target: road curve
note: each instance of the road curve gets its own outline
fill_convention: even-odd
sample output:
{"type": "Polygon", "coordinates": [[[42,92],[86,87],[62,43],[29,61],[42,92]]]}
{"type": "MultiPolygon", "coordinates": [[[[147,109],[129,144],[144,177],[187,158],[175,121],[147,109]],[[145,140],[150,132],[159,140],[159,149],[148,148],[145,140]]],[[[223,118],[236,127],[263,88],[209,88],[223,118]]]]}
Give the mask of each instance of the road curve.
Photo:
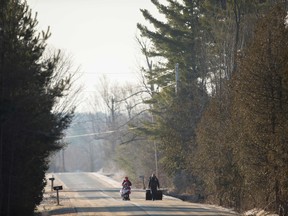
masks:
{"type": "Polygon", "coordinates": [[[73,207],[57,213],[57,209],[50,213],[50,215],[62,215],[97,216],[101,215],[105,216],[130,215],[138,215],[145,216],[143,215],[158,216],[162,215],[173,216],[183,215],[212,216],[210,215],[219,216],[227,216],[240,215],[225,208],[215,206],[185,202],[165,195],[162,200],[154,201],[145,201],[145,194],[144,190],[139,190],[132,188],[131,201],[123,201],[120,196],[120,187],[121,183],[113,180],[107,177],[97,173],[54,173],[53,175],[59,184],[59,181],[63,187],[63,191],[70,200],[73,207]]]}

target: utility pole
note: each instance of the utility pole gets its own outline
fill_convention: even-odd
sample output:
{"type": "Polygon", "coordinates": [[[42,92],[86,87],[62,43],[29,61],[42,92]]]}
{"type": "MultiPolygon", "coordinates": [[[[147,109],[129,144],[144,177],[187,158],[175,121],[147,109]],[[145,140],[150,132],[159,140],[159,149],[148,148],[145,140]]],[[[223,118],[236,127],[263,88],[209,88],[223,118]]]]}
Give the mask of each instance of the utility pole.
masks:
{"type": "MultiPolygon", "coordinates": [[[[157,177],[159,177],[158,168],[158,155],[157,144],[155,140],[153,140],[154,147],[155,163],[155,173],[157,177]]],[[[146,55],[147,64],[148,64],[149,71],[152,75],[152,60],[150,63],[147,57],[146,55]]],[[[154,85],[155,84],[151,84],[151,90],[153,96],[155,90],[154,85]]],[[[152,112],[152,126],[154,123],[154,115],[152,112]]]]}
{"type": "Polygon", "coordinates": [[[175,92],[177,96],[178,93],[179,79],[179,65],[180,64],[176,63],[175,68],[175,84],[176,82],[175,88],[175,92]]]}
{"type": "MultiPolygon", "coordinates": [[[[155,140],[153,140],[154,147],[155,157],[155,173],[158,178],[158,156],[157,145],[155,140]]],[[[152,124],[154,124],[154,117],[152,113],[152,124]]]]}
{"type": "Polygon", "coordinates": [[[64,149],[62,149],[62,172],[63,172],[67,171],[65,169],[65,156],[64,149]]]}

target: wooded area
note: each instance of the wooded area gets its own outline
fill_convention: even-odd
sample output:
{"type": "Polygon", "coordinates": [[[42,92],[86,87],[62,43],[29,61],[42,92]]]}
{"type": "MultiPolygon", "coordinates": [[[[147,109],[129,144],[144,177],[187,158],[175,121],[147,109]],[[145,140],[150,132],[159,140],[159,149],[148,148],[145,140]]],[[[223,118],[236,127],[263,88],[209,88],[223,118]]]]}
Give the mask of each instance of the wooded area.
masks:
{"type": "MultiPolygon", "coordinates": [[[[92,134],[84,142],[77,137],[78,141],[65,140],[86,154],[75,166],[81,171],[96,171],[103,167],[112,170],[124,170],[135,183],[141,176],[149,177],[152,171],[156,172],[162,186],[169,186],[175,193],[193,195],[204,198],[204,202],[211,203],[233,208],[241,212],[255,207],[276,212],[280,215],[288,215],[288,183],[287,179],[288,159],[287,131],[288,127],[288,33],[287,0],[168,0],[164,1],[150,0],[164,17],[159,20],[146,9],[141,10],[143,17],[152,25],[137,24],[140,35],[136,38],[146,63],[141,69],[143,81],[141,86],[112,86],[104,78],[97,86],[99,93],[93,102],[95,113],[75,116],[91,126],[92,134]],[[85,143],[85,150],[79,143],[85,143]]],[[[36,33],[37,17],[33,17],[27,5],[13,0],[1,0],[0,9],[0,215],[32,215],[34,209],[41,201],[45,182],[44,177],[53,153],[63,148],[64,130],[68,128],[74,115],[70,100],[64,100],[72,92],[73,75],[62,52],[47,52],[46,42],[50,35],[50,30],[36,33]]],[[[50,169],[56,171],[74,171],[71,167],[65,166],[64,150],[61,165],[54,161],[50,162],[50,169]]],[[[72,135],[81,129],[86,129],[74,124],[67,132],[75,130],[72,135]]],[[[69,153],[70,144],[65,151],[69,153]]]]}
{"type": "Polygon", "coordinates": [[[141,24],[137,24],[142,36],[150,41],[150,46],[142,46],[143,53],[151,64],[147,65],[144,74],[153,90],[151,99],[146,101],[151,107],[150,111],[156,121],[145,128],[154,132],[151,138],[157,141],[161,156],[161,163],[165,171],[173,180],[176,190],[183,193],[200,194],[206,201],[242,211],[256,207],[274,211],[282,215],[287,214],[287,159],[287,110],[288,46],[287,1],[229,0],[193,1],[189,0],[177,1],[170,0],[163,4],[156,0],[150,0],[166,18],[160,21],[146,10],[142,10],[143,16],[154,26],[149,28],[141,24]],[[175,80],[175,72],[179,74],[179,80],[175,80]]]}

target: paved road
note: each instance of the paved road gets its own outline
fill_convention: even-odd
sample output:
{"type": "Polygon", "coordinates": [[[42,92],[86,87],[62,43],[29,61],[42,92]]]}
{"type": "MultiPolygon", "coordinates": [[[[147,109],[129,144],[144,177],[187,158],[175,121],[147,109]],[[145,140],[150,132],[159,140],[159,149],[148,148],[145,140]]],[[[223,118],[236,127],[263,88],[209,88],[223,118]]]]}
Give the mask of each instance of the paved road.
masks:
{"type": "Polygon", "coordinates": [[[92,215],[114,216],[119,215],[142,215],[140,216],[149,215],[151,216],[170,215],[176,216],[181,215],[187,215],[208,216],[212,215],[223,216],[228,216],[237,215],[236,213],[220,207],[185,202],[168,196],[164,196],[162,201],[145,201],[145,194],[144,190],[138,190],[132,188],[131,201],[123,201],[120,196],[119,192],[121,183],[112,180],[99,174],[93,173],[59,173],[54,175],[55,179],[56,179],[63,184],[63,190],[69,197],[74,208],[73,211],[73,215],[87,216],[92,215]]]}

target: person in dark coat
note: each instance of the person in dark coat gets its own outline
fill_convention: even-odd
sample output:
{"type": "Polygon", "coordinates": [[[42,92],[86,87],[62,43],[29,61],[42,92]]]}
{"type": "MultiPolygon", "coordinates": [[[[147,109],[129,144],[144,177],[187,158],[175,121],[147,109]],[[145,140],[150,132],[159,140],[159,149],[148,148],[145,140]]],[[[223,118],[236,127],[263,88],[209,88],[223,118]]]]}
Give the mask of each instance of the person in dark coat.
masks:
{"type": "Polygon", "coordinates": [[[155,174],[153,173],[151,177],[149,178],[149,182],[148,186],[150,189],[151,194],[153,202],[155,200],[156,200],[157,191],[157,187],[159,190],[160,186],[159,181],[155,174]]]}

